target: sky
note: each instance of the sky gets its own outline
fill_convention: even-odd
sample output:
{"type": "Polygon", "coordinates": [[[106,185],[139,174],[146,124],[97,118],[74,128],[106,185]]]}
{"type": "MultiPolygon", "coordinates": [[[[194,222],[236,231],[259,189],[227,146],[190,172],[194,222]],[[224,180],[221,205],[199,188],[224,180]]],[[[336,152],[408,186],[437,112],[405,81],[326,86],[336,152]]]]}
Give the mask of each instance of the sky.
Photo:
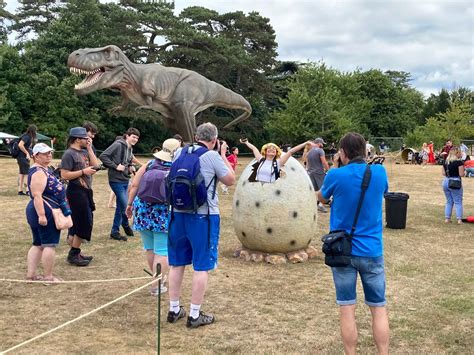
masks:
{"type": "MultiPolygon", "coordinates": [[[[372,69],[405,71],[411,73],[412,85],[426,96],[439,93],[442,88],[452,90],[462,86],[474,90],[474,2],[462,0],[283,0],[175,0],[176,13],[189,6],[202,6],[223,13],[237,11],[249,12],[255,11],[268,18],[276,33],[278,59],[285,61],[315,62],[322,61],[328,66],[341,71],[366,70],[372,69]]],[[[17,7],[17,1],[7,0],[7,10],[11,11],[17,7]]]]}

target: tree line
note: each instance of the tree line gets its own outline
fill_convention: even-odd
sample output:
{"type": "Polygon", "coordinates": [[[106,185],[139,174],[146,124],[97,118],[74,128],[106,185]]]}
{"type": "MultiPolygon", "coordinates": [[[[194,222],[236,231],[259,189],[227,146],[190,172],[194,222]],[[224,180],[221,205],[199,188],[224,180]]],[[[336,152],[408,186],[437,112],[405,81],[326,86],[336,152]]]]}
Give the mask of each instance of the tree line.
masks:
{"type": "MultiPolygon", "coordinates": [[[[36,124],[42,133],[57,137],[59,146],[64,145],[69,127],[80,125],[86,120],[96,123],[100,131],[96,145],[102,149],[131,125],[144,132],[138,151],[146,152],[172,134],[163,126],[159,113],[151,111],[137,111],[131,108],[117,115],[108,111],[120,102],[120,95],[112,91],[99,91],[83,97],[73,95],[73,87],[80,79],[71,75],[66,66],[67,57],[73,50],[116,44],[135,63],[156,63],[193,70],[244,96],[252,104],[253,112],[249,120],[230,130],[221,130],[221,136],[232,145],[244,136],[259,145],[269,141],[293,144],[319,136],[334,142],[347,131],[354,130],[368,136],[403,136],[413,146],[432,139],[438,145],[449,137],[455,141],[473,137],[474,93],[465,87],[433,94],[427,99],[410,84],[410,72],[377,70],[343,72],[327,66],[324,62],[300,63],[278,61],[275,32],[269,20],[256,12],[245,13],[238,11],[221,14],[214,10],[196,6],[185,8],[180,14],[175,14],[173,1],[147,2],[132,0],[103,4],[96,0],[20,0],[16,14],[5,11],[5,0],[0,1],[0,131],[19,134],[31,123],[36,124]],[[17,36],[15,44],[8,43],[7,36],[13,32],[17,36]]],[[[211,108],[197,115],[197,123],[210,121],[221,127],[232,120],[237,113],[219,108],[211,108]]]]}

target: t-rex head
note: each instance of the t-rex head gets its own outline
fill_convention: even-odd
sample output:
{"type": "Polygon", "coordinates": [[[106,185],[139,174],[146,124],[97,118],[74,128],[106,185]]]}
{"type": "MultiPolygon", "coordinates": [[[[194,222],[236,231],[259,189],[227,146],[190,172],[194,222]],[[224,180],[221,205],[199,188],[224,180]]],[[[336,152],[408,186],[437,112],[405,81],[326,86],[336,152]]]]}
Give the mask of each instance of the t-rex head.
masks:
{"type": "Polygon", "coordinates": [[[87,77],[80,83],[74,86],[74,90],[77,95],[85,95],[100,89],[111,88],[118,86],[122,81],[125,62],[124,59],[128,60],[121,50],[121,49],[114,45],[110,45],[102,48],[89,48],[79,49],[73,52],[69,55],[67,64],[71,73],[79,75],[84,73],[87,77]]]}

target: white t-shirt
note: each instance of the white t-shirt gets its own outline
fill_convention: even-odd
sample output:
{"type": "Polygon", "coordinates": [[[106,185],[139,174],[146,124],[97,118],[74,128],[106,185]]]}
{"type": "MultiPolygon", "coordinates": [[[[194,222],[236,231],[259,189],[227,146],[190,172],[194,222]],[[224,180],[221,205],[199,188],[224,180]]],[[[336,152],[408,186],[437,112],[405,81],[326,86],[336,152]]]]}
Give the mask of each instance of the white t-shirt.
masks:
{"type": "MultiPolygon", "coordinates": [[[[256,180],[260,182],[270,183],[276,181],[276,179],[273,166],[273,160],[265,160],[264,162],[259,165],[257,171],[256,180]]],[[[278,159],[277,161],[277,167],[279,171],[280,169],[280,164],[278,159]]]]}
{"type": "MultiPolygon", "coordinates": [[[[199,157],[200,160],[201,172],[204,178],[206,186],[210,186],[207,191],[208,197],[208,202],[199,207],[197,211],[198,214],[208,214],[208,205],[209,203],[209,214],[219,214],[218,201],[218,190],[216,187],[215,191],[214,200],[212,197],[214,193],[214,181],[211,182],[215,175],[219,179],[229,174],[229,170],[222,159],[218,152],[213,150],[210,150],[199,157]]],[[[183,148],[180,148],[175,154],[173,160],[174,161],[178,158],[183,148]]],[[[195,149],[207,149],[197,145],[194,145],[195,149]]],[[[180,211],[177,208],[176,211],[180,211]]],[[[185,212],[184,210],[179,212],[185,212]]]]}

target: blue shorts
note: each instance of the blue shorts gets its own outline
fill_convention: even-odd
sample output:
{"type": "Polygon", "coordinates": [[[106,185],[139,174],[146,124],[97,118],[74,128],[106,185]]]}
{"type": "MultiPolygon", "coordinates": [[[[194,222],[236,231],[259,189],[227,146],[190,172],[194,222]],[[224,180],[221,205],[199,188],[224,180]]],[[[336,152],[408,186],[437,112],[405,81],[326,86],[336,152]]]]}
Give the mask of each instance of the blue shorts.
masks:
{"type": "Polygon", "coordinates": [[[365,257],[351,256],[351,265],[344,267],[333,267],[332,270],[336,293],[336,303],[339,305],[352,305],[356,303],[356,289],[357,275],[359,272],[365,296],[365,302],[368,306],[379,307],[386,305],[385,292],[385,280],[384,261],[383,256],[377,257],[365,257]]]}
{"type": "Polygon", "coordinates": [[[168,245],[167,247],[168,239],[168,233],[164,232],[156,232],[145,230],[139,232],[142,238],[143,244],[145,250],[153,250],[154,254],[162,256],[168,256],[168,245]]]}
{"type": "Polygon", "coordinates": [[[30,226],[32,233],[33,240],[32,244],[35,246],[46,247],[55,247],[59,244],[60,236],[61,231],[56,228],[53,216],[50,208],[45,206],[45,213],[47,220],[47,225],[43,226],[38,223],[38,216],[34,206],[32,199],[27,206],[26,211],[27,220],[30,226]]]}
{"type": "Polygon", "coordinates": [[[168,244],[168,249],[169,265],[174,266],[183,266],[192,264],[195,271],[207,271],[215,269],[217,265],[218,246],[220,227],[220,215],[214,215],[193,214],[174,212],[170,222],[168,244]]]}

